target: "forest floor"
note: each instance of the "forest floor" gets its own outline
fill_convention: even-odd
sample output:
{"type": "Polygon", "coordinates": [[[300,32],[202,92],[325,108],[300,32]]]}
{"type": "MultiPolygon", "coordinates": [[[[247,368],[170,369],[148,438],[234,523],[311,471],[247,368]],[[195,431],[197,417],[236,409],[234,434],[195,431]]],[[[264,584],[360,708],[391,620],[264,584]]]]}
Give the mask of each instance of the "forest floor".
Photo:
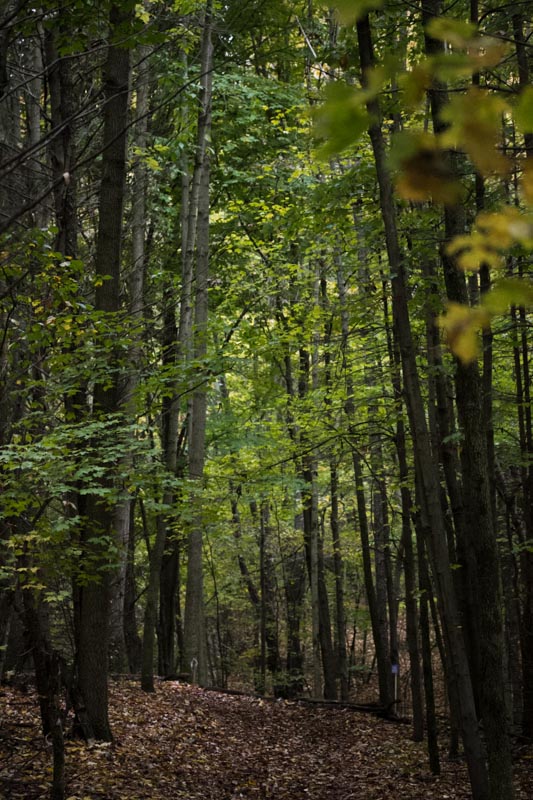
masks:
{"type": "MultiPolygon", "coordinates": [[[[443,760],[441,776],[435,777],[429,773],[424,744],[416,744],[409,739],[410,727],[386,721],[365,713],[220,693],[172,682],[160,682],[154,695],[144,694],[136,683],[124,681],[110,683],[110,713],[115,742],[90,746],[76,740],[66,741],[66,797],[72,800],[236,800],[240,798],[267,800],[371,800],[393,797],[397,800],[466,800],[470,795],[464,763],[443,760]]],[[[39,715],[34,693],[0,686],[0,799],[5,800],[35,800],[48,797],[51,771],[51,748],[39,733],[39,715]]],[[[533,799],[533,747],[517,749],[516,772],[518,800],[533,799]]]]}

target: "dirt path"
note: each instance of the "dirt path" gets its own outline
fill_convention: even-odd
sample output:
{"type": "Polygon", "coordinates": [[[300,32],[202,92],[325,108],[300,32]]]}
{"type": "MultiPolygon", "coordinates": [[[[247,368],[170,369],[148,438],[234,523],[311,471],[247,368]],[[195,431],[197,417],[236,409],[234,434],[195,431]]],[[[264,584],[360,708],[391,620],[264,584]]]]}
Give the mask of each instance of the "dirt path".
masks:
{"type": "MultiPolygon", "coordinates": [[[[135,683],[111,684],[111,720],[116,742],[88,748],[80,742],[67,743],[67,797],[71,800],[237,800],[244,797],[265,800],[371,800],[393,797],[397,800],[465,800],[470,797],[463,765],[443,762],[443,775],[435,779],[428,771],[424,745],[415,745],[409,738],[409,728],[388,723],[373,716],[352,711],[324,709],[205,691],[174,683],[159,683],[156,696],[143,694],[135,683]]],[[[40,736],[34,695],[5,690],[0,699],[0,796],[6,800],[34,800],[47,797],[51,752],[40,736]]],[[[533,796],[533,750],[523,751],[517,765],[519,788],[516,800],[530,800],[533,796]]]]}

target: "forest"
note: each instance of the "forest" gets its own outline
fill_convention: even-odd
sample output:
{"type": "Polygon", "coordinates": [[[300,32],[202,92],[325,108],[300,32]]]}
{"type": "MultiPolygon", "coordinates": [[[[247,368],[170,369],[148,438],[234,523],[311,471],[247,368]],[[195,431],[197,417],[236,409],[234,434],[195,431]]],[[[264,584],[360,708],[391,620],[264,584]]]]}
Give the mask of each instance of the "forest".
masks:
{"type": "Polygon", "coordinates": [[[364,800],[383,797],[524,800],[533,796],[533,448],[531,359],[533,354],[533,7],[527,0],[0,0],[0,795],[8,800],[135,800],[164,798],[364,800]]]}

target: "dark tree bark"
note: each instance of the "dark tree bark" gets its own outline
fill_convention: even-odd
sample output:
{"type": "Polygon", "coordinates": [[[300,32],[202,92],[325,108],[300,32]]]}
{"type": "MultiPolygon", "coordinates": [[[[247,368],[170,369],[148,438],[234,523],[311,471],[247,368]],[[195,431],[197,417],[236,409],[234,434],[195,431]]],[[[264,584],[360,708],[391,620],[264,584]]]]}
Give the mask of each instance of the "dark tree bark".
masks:
{"type": "Polygon", "coordinates": [[[141,670],[142,644],[138,631],[136,613],[136,604],[137,596],[134,566],[135,546],[135,532],[134,517],[135,505],[132,501],[130,505],[130,519],[128,530],[127,554],[124,585],[123,633],[128,666],[130,673],[136,674],[141,670]]]}
{"type": "MultiPolygon", "coordinates": [[[[125,193],[128,96],[130,69],[130,50],[121,44],[125,29],[131,21],[133,12],[129,3],[123,6],[111,5],[108,54],[104,70],[104,117],[102,171],[99,205],[99,216],[95,271],[102,279],[96,290],[95,309],[112,316],[120,309],[120,277],[124,197],[125,193]]],[[[80,688],[85,701],[89,718],[96,738],[109,741],[112,737],[108,716],[108,699],[107,686],[110,583],[108,542],[114,540],[113,511],[102,498],[90,493],[87,499],[86,517],[82,533],[82,545],[85,559],[91,564],[92,580],[79,586],[79,622],[77,664],[80,688]]],[[[104,419],[120,410],[117,381],[118,354],[109,353],[111,379],[109,384],[98,383],[94,390],[94,414],[104,419]]],[[[112,475],[105,479],[106,486],[111,486],[112,475]]]]}

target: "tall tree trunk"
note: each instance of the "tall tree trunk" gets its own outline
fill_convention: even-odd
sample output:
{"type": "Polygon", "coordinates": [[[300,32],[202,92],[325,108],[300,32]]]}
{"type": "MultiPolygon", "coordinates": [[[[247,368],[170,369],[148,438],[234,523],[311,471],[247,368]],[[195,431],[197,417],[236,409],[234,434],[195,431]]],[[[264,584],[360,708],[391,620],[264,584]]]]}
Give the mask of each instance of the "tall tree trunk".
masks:
{"type": "MultiPolygon", "coordinates": [[[[287,612],[287,634],[286,679],[285,696],[289,698],[299,695],[304,689],[303,652],[301,644],[300,629],[303,610],[303,604],[305,589],[305,558],[299,550],[294,550],[284,560],[284,584],[287,612]]],[[[295,530],[303,531],[303,517],[301,513],[296,513],[294,520],[294,526],[295,530]]]]}
{"type": "MultiPolygon", "coordinates": [[[[180,158],[181,174],[181,202],[179,220],[181,259],[181,279],[179,329],[176,322],[173,270],[169,270],[169,281],[164,293],[162,345],[162,361],[170,376],[162,402],[162,443],[165,454],[165,463],[170,473],[183,477],[186,471],[185,444],[187,425],[183,423],[180,434],[181,403],[183,388],[180,378],[180,365],[185,366],[190,353],[191,327],[191,300],[194,265],[192,257],[188,259],[187,244],[189,227],[196,233],[196,214],[190,219],[190,182],[188,157],[185,148],[180,158]]],[[[176,639],[178,644],[179,662],[183,660],[183,627],[179,586],[181,576],[182,536],[171,531],[171,519],[167,517],[165,535],[167,542],[161,566],[158,643],[160,671],[168,676],[174,669],[176,639]]],[[[186,128],[188,117],[186,100],[179,109],[182,123],[186,128]]],[[[187,77],[187,56],[182,52],[184,84],[187,77]]],[[[174,493],[169,491],[164,501],[170,506],[175,503],[174,493]]]]}
{"type": "MultiPolygon", "coordinates": [[[[336,659],[336,672],[339,682],[341,700],[347,700],[349,692],[348,681],[348,669],[346,643],[346,621],[344,591],[344,568],[340,532],[339,503],[339,484],[336,454],[332,451],[329,456],[330,493],[331,503],[330,522],[333,550],[333,563],[335,583],[335,628],[334,647],[336,659]]],[[[335,425],[335,420],[332,408],[332,368],[331,343],[333,322],[327,290],[327,280],[323,270],[320,277],[320,296],[323,309],[330,312],[325,325],[324,336],[324,358],[326,395],[325,400],[328,419],[331,425],[335,425]]]]}
{"type": "MultiPolygon", "coordinates": [[[[203,585],[202,531],[203,527],[202,491],[204,476],[207,400],[206,375],[193,391],[189,444],[189,476],[195,484],[191,525],[188,537],[187,554],[188,558],[184,630],[184,665],[186,670],[197,671],[197,681],[201,686],[207,683],[207,661],[203,585]]],[[[194,359],[199,363],[204,362],[207,352],[209,244],[210,160],[208,145],[211,123],[213,45],[212,40],[212,2],[208,0],[205,11],[202,53],[201,100],[198,127],[199,133],[195,169],[195,174],[199,172],[197,241],[196,248],[195,300],[194,313],[194,359]]]]}
{"type": "MultiPolygon", "coordinates": [[[[132,8],[112,5],[110,11],[109,47],[104,72],[104,88],[105,94],[102,167],[95,273],[102,278],[96,290],[95,309],[111,316],[118,312],[120,305],[120,277],[123,207],[125,190],[128,92],[130,69],[130,50],[119,44],[124,36],[124,31],[132,20],[132,8]]],[[[82,533],[83,556],[96,567],[98,577],[80,586],[79,627],[77,661],[80,688],[85,701],[90,722],[97,739],[110,741],[112,737],[108,716],[107,672],[108,662],[109,598],[109,562],[108,541],[114,541],[113,511],[103,499],[96,494],[90,494],[87,498],[86,520],[82,533]]],[[[118,352],[109,354],[111,380],[108,384],[98,383],[94,390],[94,414],[105,418],[119,410],[119,403],[116,373],[119,365],[118,352]]],[[[110,487],[113,479],[111,475],[105,478],[106,487],[110,487]]]]}
{"type": "Polygon", "coordinates": [[[527,338],[527,321],[524,309],[511,308],[515,341],[513,348],[515,387],[520,447],[523,463],[520,470],[520,476],[522,499],[522,511],[524,534],[520,537],[522,546],[520,557],[520,580],[522,591],[522,611],[520,623],[520,640],[522,667],[523,710],[522,715],[522,734],[528,738],[533,738],[533,554],[524,546],[524,541],[531,541],[533,537],[533,442],[529,364],[529,350],[527,338]]]}
{"type": "MultiPolygon", "coordinates": [[[[15,156],[20,149],[20,141],[22,128],[21,119],[20,88],[16,86],[17,78],[16,72],[10,68],[9,61],[13,56],[13,49],[11,45],[11,30],[9,25],[0,25],[0,164],[8,161],[15,156]]],[[[19,170],[8,169],[6,174],[2,175],[2,191],[0,195],[0,225],[5,221],[10,221],[14,209],[22,208],[25,198],[25,189],[23,175],[19,170]]],[[[19,3],[15,0],[7,0],[3,7],[0,23],[4,20],[11,20],[19,11],[19,3]]]]}
{"type": "Polygon", "coordinates": [[[137,595],[134,564],[135,554],[135,528],[134,519],[135,505],[133,501],[130,505],[130,522],[128,528],[127,556],[124,585],[123,631],[128,668],[130,673],[137,673],[141,670],[142,656],[142,644],[137,627],[136,608],[137,595]]]}

